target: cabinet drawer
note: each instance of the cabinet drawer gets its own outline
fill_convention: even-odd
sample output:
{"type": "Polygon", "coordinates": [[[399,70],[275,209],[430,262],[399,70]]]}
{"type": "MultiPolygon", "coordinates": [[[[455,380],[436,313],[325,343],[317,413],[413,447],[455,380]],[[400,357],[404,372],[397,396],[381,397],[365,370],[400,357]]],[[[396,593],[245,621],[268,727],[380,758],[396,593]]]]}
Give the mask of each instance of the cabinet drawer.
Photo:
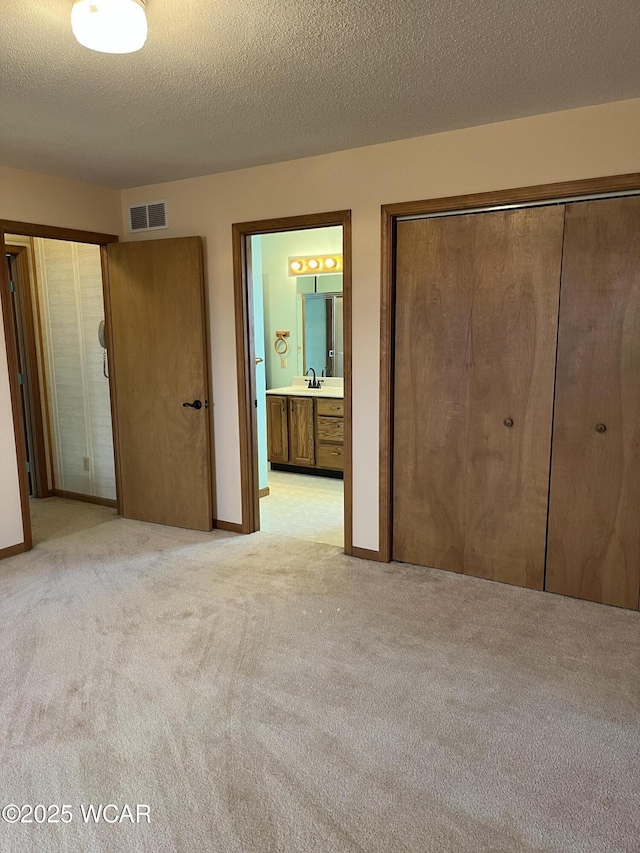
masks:
{"type": "Polygon", "coordinates": [[[340,445],[319,445],[317,449],[317,467],[328,469],[332,469],[343,470],[343,447],[340,445]]]}
{"type": "Polygon", "coordinates": [[[342,418],[324,417],[317,417],[317,437],[319,443],[326,442],[330,442],[343,443],[344,437],[344,422],[342,418]]]}
{"type": "Polygon", "coordinates": [[[344,413],[344,401],[341,399],[317,399],[316,402],[318,415],[333,417],[342,417],[344,413]]]}

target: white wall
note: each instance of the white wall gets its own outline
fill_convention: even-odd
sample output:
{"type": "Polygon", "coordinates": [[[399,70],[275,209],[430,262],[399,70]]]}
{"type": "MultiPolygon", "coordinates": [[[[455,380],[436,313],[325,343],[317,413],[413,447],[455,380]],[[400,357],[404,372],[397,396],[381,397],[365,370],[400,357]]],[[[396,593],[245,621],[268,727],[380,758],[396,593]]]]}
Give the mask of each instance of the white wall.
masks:
{"type": "MultiPolygon", "coordinates": [[[[121,199],[119,191],[0,166],[0,219],[118,234],[122,230],[121,199]]],[[[20,497],[6,353],[4,337],[0,326],[0,550],[24,542],[21,516],[20,497]]]]}
{"type": "MultiPolygon", "coordinates": [[[[354,477],[353,539],[355,546],[378,549],[378,469],[380,218],[380,204],[640,171],[640,99],[621,102],[516,120],[222,174],[127,190],[122,195],[124,217],[127,205],[159,198],[167,199],[171,229],[161,234],[166,237],[201,235],[205,238],[211,316],[218,515],[222,520],[241,522],[241,500],[237,390],[235,355],[231,225],[237,222],[344,209],[352,209],[353,247],[353,455],[354,477]]],[[[159,238],[160,231],[149,235],[126,235],[126,239],[159,238]]]]}

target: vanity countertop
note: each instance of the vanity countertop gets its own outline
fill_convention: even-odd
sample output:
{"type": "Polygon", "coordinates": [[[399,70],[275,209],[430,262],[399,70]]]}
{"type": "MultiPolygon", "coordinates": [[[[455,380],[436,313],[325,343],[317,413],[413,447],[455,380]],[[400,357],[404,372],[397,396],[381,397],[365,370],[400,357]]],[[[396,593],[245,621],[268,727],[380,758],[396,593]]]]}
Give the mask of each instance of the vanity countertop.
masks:
{"type": "Polygon", "coordinates": [[[266,395],[295,396],[307,396],[324,398],[343,399],[344,395],[344,384],[342,378],[320,378],[321,385],[321,389],[312,389],[308,388],[308,378],[294,377],[292,381],[292,385],[284,387],[266,390],[266,395]]]}

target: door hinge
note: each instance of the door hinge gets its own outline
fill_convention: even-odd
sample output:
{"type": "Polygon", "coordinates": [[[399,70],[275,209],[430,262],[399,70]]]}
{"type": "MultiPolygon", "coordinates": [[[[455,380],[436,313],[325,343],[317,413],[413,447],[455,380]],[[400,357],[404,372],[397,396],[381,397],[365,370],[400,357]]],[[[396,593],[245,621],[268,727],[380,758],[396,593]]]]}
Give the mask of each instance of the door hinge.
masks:
{"type": "Polygon", "coordinates": [[[16,286],[15,282],[11,281],[9,281],[9,289],[10,293],[15,293],[16,291],[16,286]]]}
{"type": "Polygon", "coordinates": [[[28,462],[26,464],[27,473],[29,473],[29,475],[32,471],[31,470],[31,464],[32,463],[28,462]]]}
{"type": "Polygon", "coordinates": [[[258,406],[258,400],[256,399],[254,399],[254,407],[257,408],[258,406]]]}
{"type": "Polygon", "coordinates": [[[22,373],[18,373],[18,381],[19,385],[23,386],[24,384],[24,374],[22,373]]]}

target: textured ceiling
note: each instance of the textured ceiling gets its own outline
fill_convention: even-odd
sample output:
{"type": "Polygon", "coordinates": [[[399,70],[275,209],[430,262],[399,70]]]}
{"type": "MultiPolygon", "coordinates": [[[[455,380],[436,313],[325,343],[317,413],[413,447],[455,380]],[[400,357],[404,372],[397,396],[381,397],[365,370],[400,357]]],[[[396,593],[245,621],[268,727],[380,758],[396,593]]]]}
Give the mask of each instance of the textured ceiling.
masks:
{"type": "Polygon", "coordinates": [[[101,55],[77,45],[69,27],[71,0],[2,0],[0,27],[4,52],[0,71],[0,164],[121,187],[125,187],[222,171],[533,114],[640,96],[640,4],[633,0],[341,0],[148,0],[149,40],[141,52],[126,56],[101,55]]]}

